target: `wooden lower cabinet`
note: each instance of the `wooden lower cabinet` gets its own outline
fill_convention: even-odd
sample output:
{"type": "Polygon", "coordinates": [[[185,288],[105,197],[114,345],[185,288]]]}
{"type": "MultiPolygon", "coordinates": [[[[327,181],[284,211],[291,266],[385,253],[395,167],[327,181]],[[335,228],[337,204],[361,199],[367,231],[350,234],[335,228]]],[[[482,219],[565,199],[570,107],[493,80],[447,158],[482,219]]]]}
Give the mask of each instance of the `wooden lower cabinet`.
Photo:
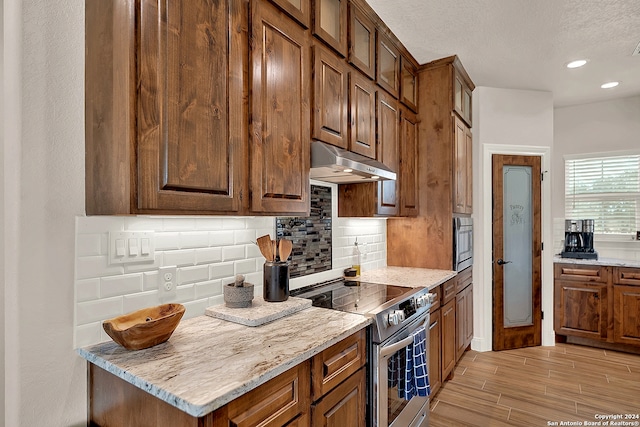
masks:
{"type": "Polygon", "coordinates": [[[458,361],[470,345],[473,335],[473,286],[470,284],[456,295],[456,361],[458,361]]]}
{"type": "Polygon", "coordinates": [[[311,406],[311,424],[313,427],[340,426],[361,427],[365,427],[366,387],[366,373],[364,368],[362,368],[311,406]]]}
{"type": "Polygon", "coordinates": [[[447,379],[452,372],[456,362],[456,300],[453,298],[441,308],[442,329],[441,346],[441,377],[443,381],[447,379]]]}
{"type": "Polygon", "coordinates": [[[571,282],[564,282],[560,281],[555,283],[555,325],[556,333],[566,333],[570,335],[601,340],[607,340],[608,298],[606,284],[571,282]]]}
{"type": "Polygon", "coordinates": [[[637,352],[640,348],[640,268],[618,267],[595,264],[556,263],[554,267],[555,286],[554,305],[554,328],[557,335],[568,337],[569,341],[619,350],[637,352]]]}
{"type": "Polygon", "coordinates": [[[435,394],[440,388],[442,384],[441,367],[441,342],[442,334],[441,311],[442,310],[438,309],[430,313],[429,340],[429,360],[428,373],[432,394],[435,394]]]}
{"type": "Polygon", "coordinates": [[[614,341],[619,343],[640,346],[640,286],[635,286],[613,285],[614,310],[614,341]]]}
{"type": "Polygon", "coordinates": [[[299,426],[347,426],[364,427],[366,416],[366,330],[362,329],[318,354],[239,397],[222,407],[202,417],[194,417],[89,362],[89,425],[107,427],[155,427],[161,425],[176,427],[242,427],[257,426],[264,427],[299,426]]]}

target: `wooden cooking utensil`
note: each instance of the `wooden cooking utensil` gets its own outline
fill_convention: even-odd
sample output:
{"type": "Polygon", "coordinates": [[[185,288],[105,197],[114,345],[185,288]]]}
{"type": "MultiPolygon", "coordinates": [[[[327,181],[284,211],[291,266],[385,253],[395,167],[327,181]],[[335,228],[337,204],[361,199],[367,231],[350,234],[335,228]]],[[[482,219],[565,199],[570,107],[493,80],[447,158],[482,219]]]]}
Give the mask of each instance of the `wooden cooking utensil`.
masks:
{"type": "Polygon", "coordinates": [[[279,242],[279,252],[280,260],[283,262],[287,261],[292,251],[292,241],[285,239],[281,239],[279,242]]]}
{"type": "Polygon", "coordinates": [[[277,246],[277,242],[276,240],[272,240],[271,243],[272,247],[273,259],[272,261],[276,261],[277,255],[278,255],[277,246]]]}
{"type": "Polygon", "coordinates": [[[273,247],[272,241],[269,235],[265,235],[257,238],[257,243],[262,254],[267,261],[273,262],[275,259],[275,253],[273,247]]]}

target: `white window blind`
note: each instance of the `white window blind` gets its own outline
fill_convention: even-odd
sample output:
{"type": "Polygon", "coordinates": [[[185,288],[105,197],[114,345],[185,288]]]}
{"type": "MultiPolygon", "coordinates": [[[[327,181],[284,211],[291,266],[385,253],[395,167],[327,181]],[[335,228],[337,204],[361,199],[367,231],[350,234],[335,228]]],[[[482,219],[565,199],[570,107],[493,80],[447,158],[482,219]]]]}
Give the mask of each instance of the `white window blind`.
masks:
{"type": "Polygon", "coordinates": [[[565,159],[565,219],[594,219],[595,233],[600,234],[635,234],[640,224],[640,155],[631,155],[569,159],[565,159]]]}

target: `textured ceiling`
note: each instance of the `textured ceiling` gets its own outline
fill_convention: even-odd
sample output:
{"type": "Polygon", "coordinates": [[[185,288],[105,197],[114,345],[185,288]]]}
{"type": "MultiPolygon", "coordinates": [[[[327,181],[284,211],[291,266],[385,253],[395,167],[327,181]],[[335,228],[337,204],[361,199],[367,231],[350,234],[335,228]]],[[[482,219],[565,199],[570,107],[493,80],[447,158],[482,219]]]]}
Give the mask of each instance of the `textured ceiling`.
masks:
{"type": "Polygon", "coordinates": [[[420,63],[425,63],[439,58],[457,54],[476,86],[517,89],[552,91],[556,107],[580,104],[636,95],[640,95],[640,56],[631,56],[640,41],[640,0],[367,0],[372,7],[420,63]],[[564,64],[579,58],[589,59],[587,65],[579,69],[568,70],[564,64]],[[618,87],[606,90],[600,88],[601,83],[613,80],[622,82],[618,87]]]}

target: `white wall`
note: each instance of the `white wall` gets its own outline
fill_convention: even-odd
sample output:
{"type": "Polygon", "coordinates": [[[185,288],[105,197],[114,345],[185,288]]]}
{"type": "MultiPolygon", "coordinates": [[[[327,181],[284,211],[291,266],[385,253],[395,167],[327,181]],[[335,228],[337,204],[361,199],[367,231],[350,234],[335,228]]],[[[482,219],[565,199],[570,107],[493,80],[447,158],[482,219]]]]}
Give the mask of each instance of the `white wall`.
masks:
{"type": "MultiPolygon", "coordinates": [[[[564,233],[564,196],[565,192],[564,155],[640,150],[640,96],[635,96],[602,102],[559,108],[554,111],[554,153],[552,165],[554,176],[552,192],[553,197],[555,230],[554,237],[556,248],[560,248],[564,233]]],[[[596,238],[595,247],[601,257],[606,257],[636,260],[640,260],[640,241],[606,241],[596,238]]]]}
{"type": "MultiPolygon", "coordinates": [[[[492,198],[491,161],[492,154],[521,154],[542,156],[542,171],[550,170],[553,141],[553,101],[552,94],[548,92],[515,90],[478,87],[473,92],[473,132],[474,138],[473,155],[474,251],[474,336],[472,347],[477,350],[488,351],[492,349],[492,309],[493,305],[492,288],[492,198]]],[[[551,251],[543,251],[543,281],[542,288],[543,310],[548,314],[543,321],[543,345],[552,345],[554,340],[553,329],[552,256],[551,251]]],[[[551,241],[552,233],[550,183],[553,179],[549,174],[545,174],[543,186],[542,228],[543,240],[551,241]]]]}
{"type": "Polygon", "coordinates": [[[83,91],[84,55],[84,3],[76,0],[4,0],[5,84],[4,178],[4,201],[5,301],[3,313],[5,324],[5,426],[27,426],[44,425],[59,426],[86,425],[86,370],[84,362],[76,355],[73,346],[73,326],[74,238],[75,216],[83,213],[84,137],[83,91]]]}

